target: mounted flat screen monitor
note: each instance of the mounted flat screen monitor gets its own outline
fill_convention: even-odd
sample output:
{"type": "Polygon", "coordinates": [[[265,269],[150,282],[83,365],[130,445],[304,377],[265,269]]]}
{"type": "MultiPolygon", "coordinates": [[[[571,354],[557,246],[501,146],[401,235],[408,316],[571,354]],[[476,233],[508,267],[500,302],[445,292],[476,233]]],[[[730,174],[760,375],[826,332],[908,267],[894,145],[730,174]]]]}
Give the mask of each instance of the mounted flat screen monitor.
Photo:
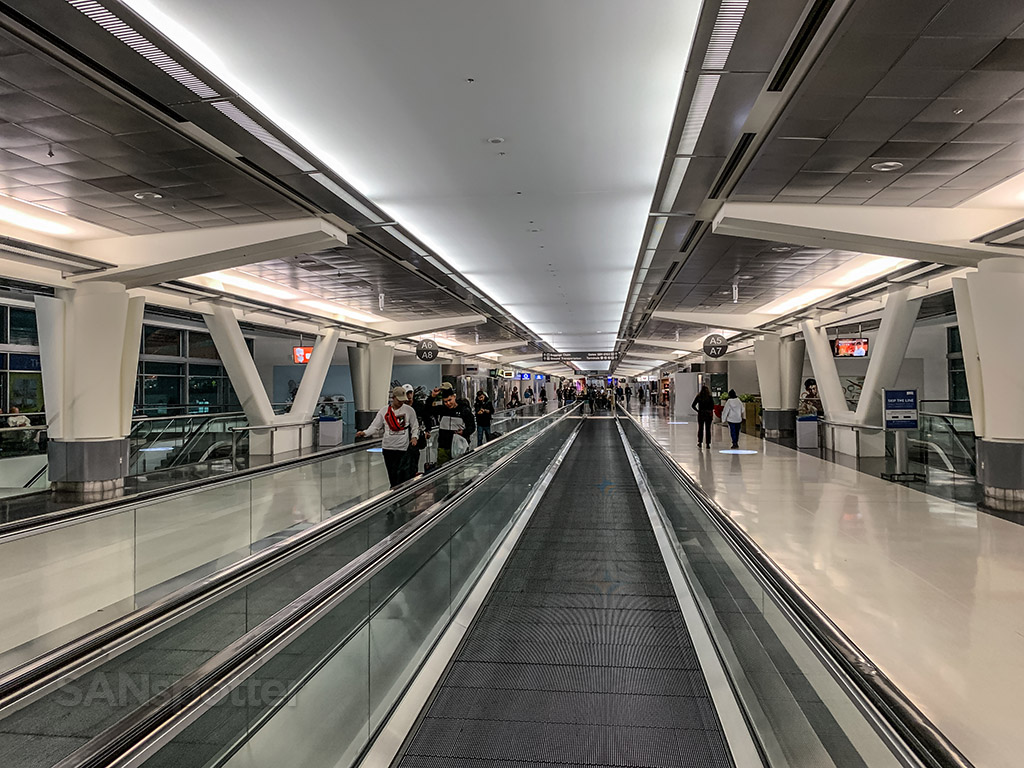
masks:
{"type": "Polygon", "coordinates": [[[313,346],[295,346],[293,349],[293,362],[296,364],[308,364],[313,350],[313,346]]]}
{"type": "Polygon", "coordinates": [[[834,357],[866,357],[868,354],[868,338],[837,338],[833,346],[834,357]]]}

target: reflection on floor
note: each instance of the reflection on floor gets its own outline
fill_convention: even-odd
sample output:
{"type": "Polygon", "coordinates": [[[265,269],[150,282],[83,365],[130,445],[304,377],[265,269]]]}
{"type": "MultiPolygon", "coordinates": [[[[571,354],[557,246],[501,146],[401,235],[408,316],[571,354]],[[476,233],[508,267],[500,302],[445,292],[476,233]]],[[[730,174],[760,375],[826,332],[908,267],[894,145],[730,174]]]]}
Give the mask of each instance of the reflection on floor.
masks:
{"type": "Polygon", "coordinates": [[[740,436],[740,447],[758,451],[755,455],[722,455],[718,449],[728,448],[728,437],[716,427],[711,451],[695,448],[696,424],[669,425],[667,409],[648,407],[638,414],[644,427],[846,635],[928,716],[976,766],[1017,767],[1024,747],[1024,731],[1019,724],[1020,691],[1024,689],[1024,528],[967,506],[875,478],[850,468],[745,435],[740,436]]]}
{"type": "MultiPolygon", "coordinates": [[[[927,481],[923,483],[906,483],[907,487],[941,498],[969,505],[977,505],[981,499],[981,490],[974,477],[947,471],[948,470],[911,460],[909,467],[910,472],[924,475],[927,481]]],[[[807,455],[822,458],[878,478],[883,474],[890,474],[896,471],[895,458],[891,456],[858,458],[838,453],[827,452],[823,449],[797,449],[795,438],[771,438],[769,441],[807,455]]]]}

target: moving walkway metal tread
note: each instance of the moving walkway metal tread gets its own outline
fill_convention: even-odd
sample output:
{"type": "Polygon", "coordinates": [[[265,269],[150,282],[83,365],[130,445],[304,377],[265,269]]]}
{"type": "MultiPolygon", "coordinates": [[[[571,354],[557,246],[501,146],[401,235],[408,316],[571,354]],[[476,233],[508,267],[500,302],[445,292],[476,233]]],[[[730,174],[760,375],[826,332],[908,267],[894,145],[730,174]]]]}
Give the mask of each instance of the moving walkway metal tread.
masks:
{"type": "Polygon", "coordinates": [[[400,761],[401,768],[451,768],[541,764],[721,768],[733,766],[710,695],[613,421],[588,420],[490,594],[400,761]]]}

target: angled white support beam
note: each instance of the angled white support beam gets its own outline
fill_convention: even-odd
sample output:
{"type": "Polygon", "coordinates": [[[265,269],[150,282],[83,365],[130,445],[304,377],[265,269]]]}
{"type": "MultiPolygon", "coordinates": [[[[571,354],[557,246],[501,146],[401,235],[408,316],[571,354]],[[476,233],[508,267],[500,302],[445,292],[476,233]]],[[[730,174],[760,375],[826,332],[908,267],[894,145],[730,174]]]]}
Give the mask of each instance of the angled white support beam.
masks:
{"type": "Polygon", "coordinates": [[[701,350],[694,348],[688,343],[669,341],[650,339],[636,338],[633,343],[637,345],[650,346],[667,349],[674,351],[680,351],[684,353],[693,353],[701,350]]]}
{"type": "Polygon", "coordinates": [[[884,255],[957,266],[975,266],[979,260],[999,253],[1000,249],[969,242],[975,238],[1018,220],[1021,214],[1014,210],[957,208],[946,209],[875,206],[842,206],[809,204],[755,203],[726,202],[713,220],[713,232],[719,234],[884,255]]]}
{"type": "MultiPolygon", "coordinates": [[[[288,420],[294,422],[305,422],[311,419],[317,404],[339,340],[339,329],[331,328],[322,336],[318,337],[314,344],[314,348],[302,376],[297,393],[287,416],[288,420]]],[[[275,416],[279,423],[284,417],[275,416]]]]}
{"type": "Polygon", "coordinates": [[[853,423],[853,415],[847,404],[844,391],[839,378],[834,357],[825,332],[817,327],[810,321],[805,321],[800,323],[807,350],[815,376],[821,401],[827,418],[835,422],[853,423]]]}
{"type": "Polygon", "coordinates": [[[250,425],[269,425],[273,423],[274,415],[269,397],[264,387],[233,310],[228,307],[220,305],[212,305],[210,314],[204,314],[205,322],[250,425]]]}
{"type": "Polygon", "coordinates": [[[911,288],[903,288],[889,292],[879,329],[869,361],[861,394],[857,405],[856,416],[858,423],[865,425],[881,424],[883,413],[882,389],[893,387],[905,356],[910,337],[922,302],[921,298],[911,298],[911,288]]]}
{"type": "Polygon", "coordinates": [[[396,340],[412,336],[438,332],[455,328],[477,325],[486,322],[487,317],[477,314],[472,314],[412,321],[393,321],[374,323],[374,329],[389,334],[380,341],[396,340]]]}
{"type": "Polygon", "coordinates": [[[85,242],[81,245],[85,255],[118,265],[115,269],[79,278],[84,282],[97,280],[116,281],[130,288],[151,285],[209,272],[346,245],[348,236],[339,228],[319,219],[300,219],[146,235],[85,242]]]}
{"type": "Polygon", "coordinates": [[[680,323],[708,326],[730,330],[745,331],[753,331],[765,324],[774,321],[778,318],[774,315],[750,313],[740,314],[705,312],[654,311],[653,317],[680,323]]]}

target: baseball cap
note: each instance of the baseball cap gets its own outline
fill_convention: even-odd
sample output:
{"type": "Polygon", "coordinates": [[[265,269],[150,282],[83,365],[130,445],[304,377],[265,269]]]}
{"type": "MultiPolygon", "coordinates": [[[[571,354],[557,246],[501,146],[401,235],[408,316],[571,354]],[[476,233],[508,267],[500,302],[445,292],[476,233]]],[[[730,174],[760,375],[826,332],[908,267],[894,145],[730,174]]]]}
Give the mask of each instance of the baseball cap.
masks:
{"type": "Polygon", "coordinates": [[[405,399],[406,395],[406,390],[401,386],[395,386],[392,391],[392,397],[399,399],[405,399]]]}
{"type": "Polygon", "coordinates": [[[414,390],[413,386],[409,384],[404,384],[403,383],[402,388],[406,393],[413,392],[414,390]]]}
{"type": "Polygon", "coordinates": [[[454,391],[453,385],[449,382],[443,382],[440,388],[443,391],[454,391]]]}

